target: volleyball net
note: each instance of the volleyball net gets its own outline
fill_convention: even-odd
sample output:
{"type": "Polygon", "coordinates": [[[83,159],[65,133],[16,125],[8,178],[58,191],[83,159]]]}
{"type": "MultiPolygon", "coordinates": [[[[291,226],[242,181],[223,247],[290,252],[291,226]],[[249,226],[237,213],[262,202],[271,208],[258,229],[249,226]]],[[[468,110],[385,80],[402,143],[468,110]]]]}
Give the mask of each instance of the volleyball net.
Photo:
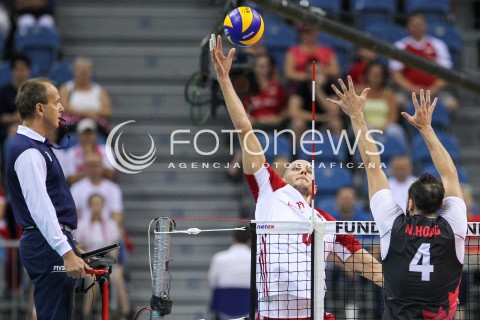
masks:
{"type": "MultiPolygon", "coordinates": [[[[354,235],[361,247],[380,262],[380,244],[379,233],[373,221],[333,221],[311,223],[293,222],[252,221],[244,232],[251,233],[251,269],[249,311],[242,317],[225,315],[225,319],[247,319],[251,320],[286,319],[328,319],[330,312],[336,320],[347,319],[381,319],[383,311],[382,288],[369,279],[380,276],[372,265],[365,265],[360,273],[356,268],[352,268],[350,252],[344,245],[339,245],[339,238],[354,235]]],[[[459,297],[459,303],[455,319],[473,320],[478,318],[480,308],[480,223],[469,223],[466,244],[464,265],[459,297]]],[[[204,232],[215,231],[231,232],[234,228],[219,227],[218,222],[212,221],[208,230],[193,228],[182,230],[159,231],[155,231],[156,248],[163,247],[162,252],[166,252],[167,238],[174,244],[176,236],[171,233],[189,234],[195,237],[202,237],[204,232]]],[[[166,279],[161,267],[156,274],[158,279],[166,279]]],[[[235,308],[237,301],[231,300],[229,307],[235,308]]],[[[239,226],[232,219],[230,226],[239,226]]],[[[174,277],[171,282],[173,291],[175,287],[174,277]]],[[[178,223],[178,229],[182,229],[182,223],[178,223]]],[[[155,282],[164,285],[165,281],[155,282]]],[[[162,261],[169,261],[165,256],[162,261]]],[[[174,262],[176,257],[170,257],[174,262]]]]}

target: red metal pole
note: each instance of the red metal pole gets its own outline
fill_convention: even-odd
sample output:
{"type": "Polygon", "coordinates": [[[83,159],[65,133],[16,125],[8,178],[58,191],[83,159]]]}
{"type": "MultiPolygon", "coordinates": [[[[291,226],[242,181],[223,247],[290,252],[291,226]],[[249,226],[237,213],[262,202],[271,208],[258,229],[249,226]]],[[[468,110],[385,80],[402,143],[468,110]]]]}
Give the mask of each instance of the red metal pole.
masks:
{"type": "Polygon", "coordinates": [[[107,279],[105,277],[102,282],[102,320],[108,320],[109,318],[109,284],[107,279]]]}

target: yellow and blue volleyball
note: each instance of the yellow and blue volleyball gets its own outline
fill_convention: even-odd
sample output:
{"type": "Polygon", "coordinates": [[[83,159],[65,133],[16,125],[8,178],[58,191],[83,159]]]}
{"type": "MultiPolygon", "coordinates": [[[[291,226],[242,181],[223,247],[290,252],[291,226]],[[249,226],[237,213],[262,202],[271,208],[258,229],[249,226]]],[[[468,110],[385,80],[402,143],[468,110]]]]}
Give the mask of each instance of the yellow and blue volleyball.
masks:
{"type": "Polygon", "coordinates": [[[250,46],[256,43],[262,37],[264,30],[264,22],[260,14],[252,8],[246,6],[242,6],[232,10],[225,18],[224,23],[224,32],[228,40],[233,44],[237,46],[244,47],[250,46]]]}

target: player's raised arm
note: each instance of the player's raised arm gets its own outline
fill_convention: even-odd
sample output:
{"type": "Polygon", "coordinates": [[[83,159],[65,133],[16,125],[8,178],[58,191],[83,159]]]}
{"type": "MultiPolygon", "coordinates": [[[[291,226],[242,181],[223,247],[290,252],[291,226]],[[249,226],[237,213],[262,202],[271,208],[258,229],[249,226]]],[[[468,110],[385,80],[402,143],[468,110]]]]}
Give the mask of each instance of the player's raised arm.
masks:
{"type": "Polygon", "coordinates": [[[373,138],[369,135],[368,130],[363,111],[369,88],[364,89],[361,95],[356,95],[352,79],[348,75],[348,89],[344,84],[343,80],[339,79],[339,84],[343,93],[334,85],[331,86],[340,99],[339,101],[328,99],[327,100],[339,106],[351,119],[353,130],[357,137],[359,150],[364,163],[368,181],[369,198],[371,199],[374,194],[383,189],[390,189],[387,178],[381,167],[381,161],[377,146],[374,142],[373,138]]]}
{"type": "Polygon", "coordinates": [[[433,162],[440,175],[445,191],[445,197],[451,196],[455,196],[463,199],[457,171],[452,159],[438,138],[431,125],[432,115],[438,99],[436,97],[432,103],[429,90],[424,93],[423,88],[420,92],[420,101],[418,101],[416,94],[412,92],[412,98],[415,108],[415,115],[410,115],[405,112],[400,113],[412,125],[419,130],[429,150],[433,162]]]}
{"type": "Polygon", "coordinates": [[[252,126],[241,101],[235,91],[233,85],[229,76],[229,72],[231,68],[235,49],[231,49],[226,57],[222,50],[222,39],[219,35],[215,40],[215,35],[212,34],[210,41],[210,48],[214,65],[217,75],[217,79],[224,97],[227,109],[234,126],[238,132],[242,153],[243,171],[248,174],[254,173],[265,163],[265,157],[260,144],[253,131],[252,126]]]}

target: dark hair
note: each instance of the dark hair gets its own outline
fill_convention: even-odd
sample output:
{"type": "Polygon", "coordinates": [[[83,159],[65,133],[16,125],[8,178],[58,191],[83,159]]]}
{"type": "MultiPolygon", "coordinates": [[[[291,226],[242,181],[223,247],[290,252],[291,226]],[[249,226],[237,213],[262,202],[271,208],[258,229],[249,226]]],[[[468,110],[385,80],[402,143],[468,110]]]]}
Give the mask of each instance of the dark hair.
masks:
{"type": "Polygon", "coordinates": [[[424,14],[420,11],[414,11],[410,13],[407,18],[406,22],[407,26],[413,18],[418,17],[422,19],[425,23],[427,22],[424,14]]]}
{"type": "Polygon", "coordinates": [[[247,227],[246,230],[235,230],[233,234],[233,239],[234,237],[235,242],[245,244],[249,244],[250,240],[250,231],[247,227]]]}
{"type": "Polygon", "coordinates": [[[387,64],[385,64],[377,59],[375,59],[367,64],[365,71],[365,78],[373,67],[378,66],[381,68],[382,72],[383,79],[382,84],[383,87],[386,87],[388,83],[389,77],[389,71],[386,65],[387,64]]]}
{"type": "Polygon", "coordinates": [[[24,62],[30,70],[32,65],[32,64],[30,59],[25,55],[20,53],[16,53],[18,54],[13,55],[10,60],[10,65],[13,70],[14,67],[16,62],[19,61],[24,62]]]}
{"type": "Polygon", "coordinates": [[[46,78],[35,78],[24,81],[19,87],[15,101],[16,106],[19,113],[22,119],[30,119],[34,117],[35,111],[35,107],[37,103],[46,104],[48,103],[48,95],[46,83],[50,83],[53,85],[52,81],[46,78]]]}
{"type": "Polygon", "coordinates": [[[408,196],[414,203],[416,208],[420,213],[429,214],[434,213],[440,209],[443,202],[445,191],[443,184],[433,176],[427,173],[423,173],[410,187],[408,191],[408,196]]]}

